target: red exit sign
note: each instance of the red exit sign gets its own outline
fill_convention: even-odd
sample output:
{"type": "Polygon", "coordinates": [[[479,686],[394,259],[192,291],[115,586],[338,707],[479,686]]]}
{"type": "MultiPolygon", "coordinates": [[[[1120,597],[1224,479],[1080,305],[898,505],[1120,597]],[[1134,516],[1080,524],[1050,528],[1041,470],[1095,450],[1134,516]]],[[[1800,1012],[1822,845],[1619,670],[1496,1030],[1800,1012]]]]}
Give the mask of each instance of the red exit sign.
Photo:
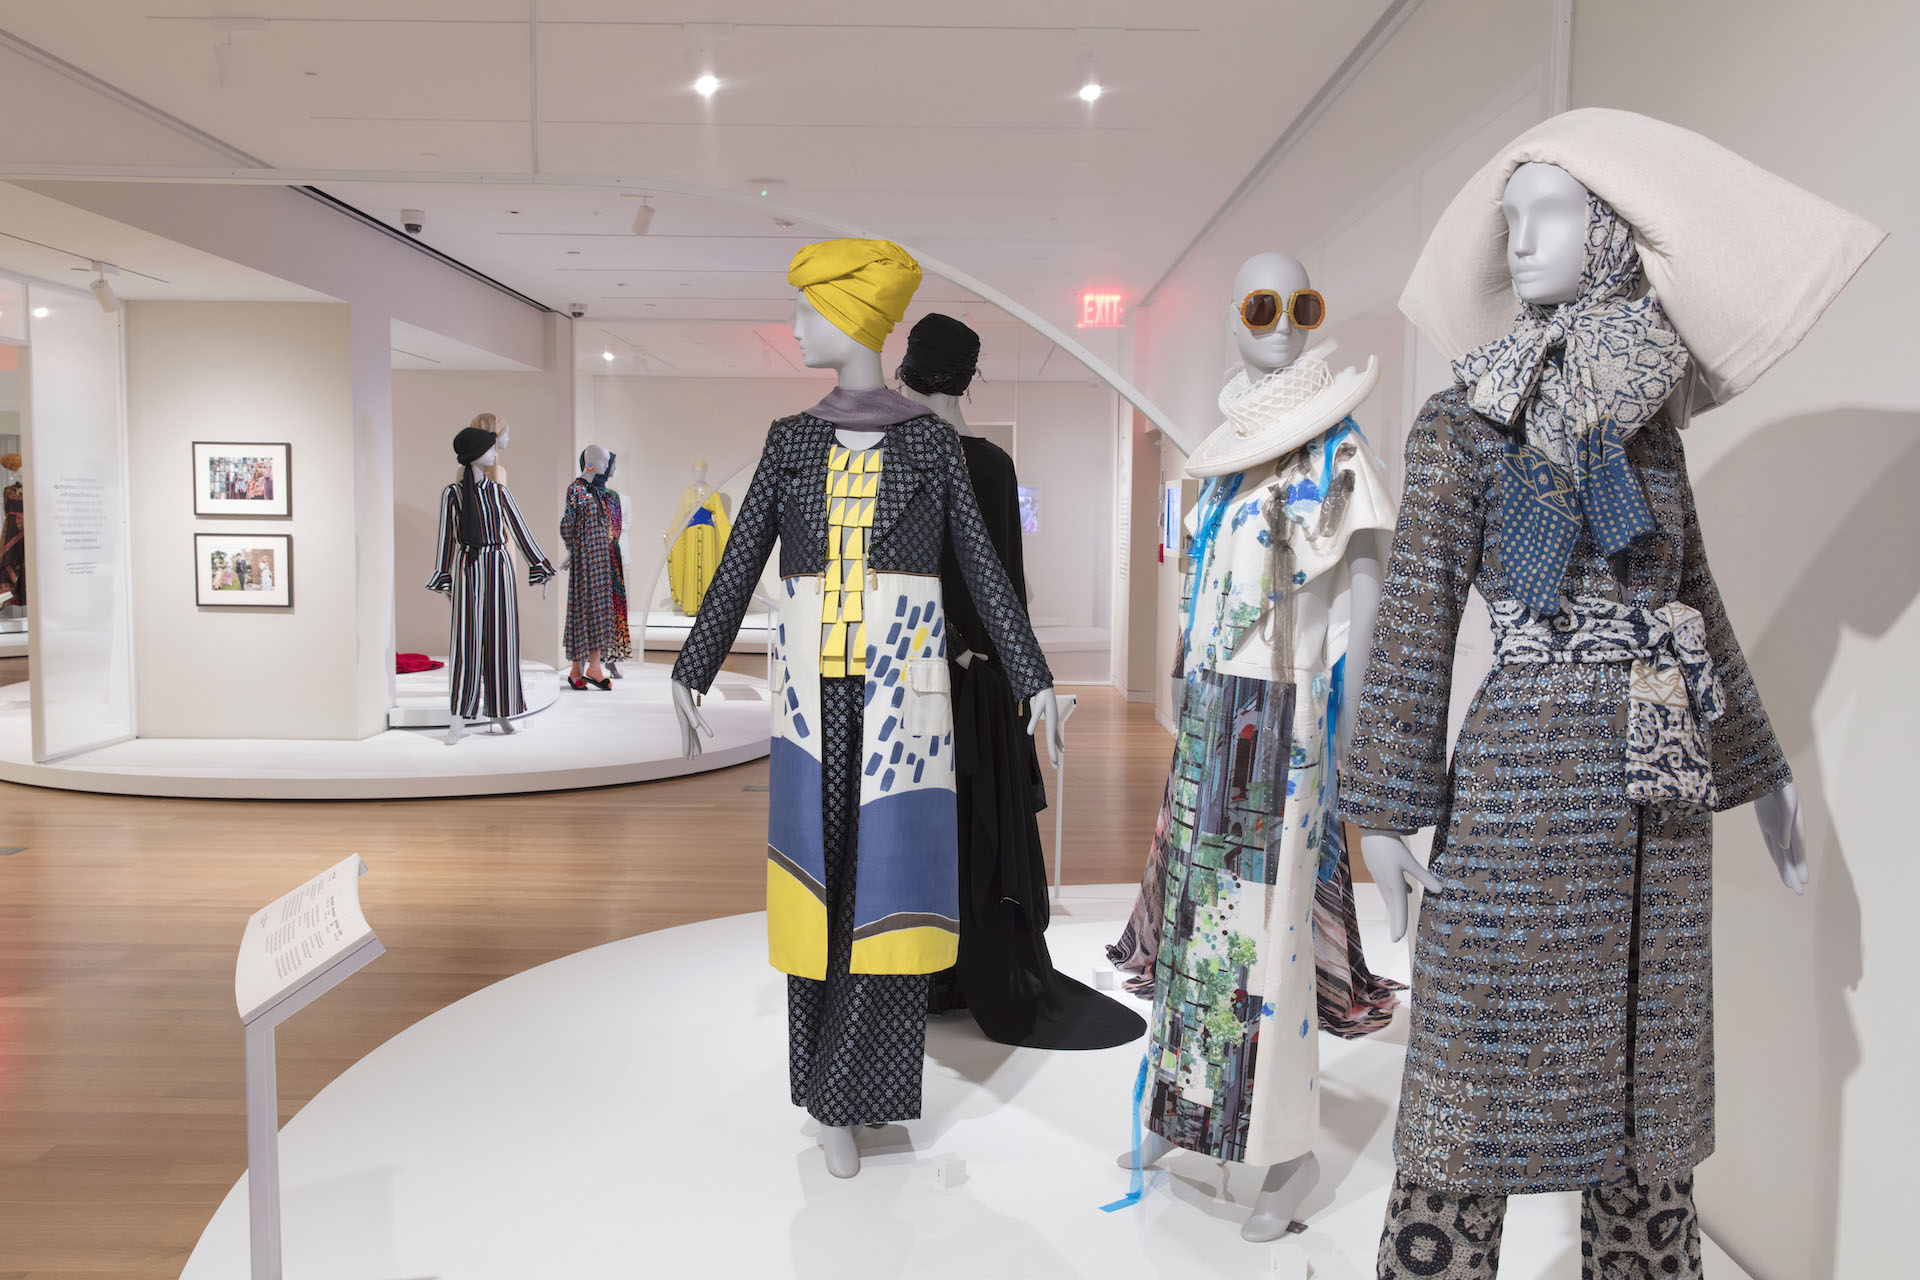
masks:
{"type": "Polygon", "coordinates": [[[1078,328],[1114,328],[1125,327],[1125,309],[1123,295],[1116,292],[1098,292],[1088,291],[1081,294],[1078,328]]]}

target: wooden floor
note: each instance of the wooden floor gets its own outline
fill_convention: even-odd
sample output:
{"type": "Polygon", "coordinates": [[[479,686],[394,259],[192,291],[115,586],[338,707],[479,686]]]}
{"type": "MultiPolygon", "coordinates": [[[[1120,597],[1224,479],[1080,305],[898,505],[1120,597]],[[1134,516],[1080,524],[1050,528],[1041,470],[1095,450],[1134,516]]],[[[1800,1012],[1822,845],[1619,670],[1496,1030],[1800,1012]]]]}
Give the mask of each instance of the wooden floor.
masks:
{"type": "MultiPolygon", "coordinates": [[[[285,1118],[364,1054],[417,1020],[486,985],[542,962],[636,933],[763,907],[767,772],[764,761],[696,777],[583,792],[456,800],[357,802],[192,801],[93,796],[0,784],[0,847],[22,847],[0,861],[0,1280],[174,1280],[213,1210],[245,1166],[241,1034],[232,992],[234,954],[247,913],[354,851],[369,864],[362,900],[388,954],[278,1032],[280,1104],[285,1118]]],[[[1082,704],[1071,723],[1066,822],[1067,880],[1081,884],[1138,879],[1172,749],[1149,704],[1128,704],[1110,689],[1078,689],[1082,704]]],[[[0,659],[0,683],[24,678],[24,661],[0,659]]]]}

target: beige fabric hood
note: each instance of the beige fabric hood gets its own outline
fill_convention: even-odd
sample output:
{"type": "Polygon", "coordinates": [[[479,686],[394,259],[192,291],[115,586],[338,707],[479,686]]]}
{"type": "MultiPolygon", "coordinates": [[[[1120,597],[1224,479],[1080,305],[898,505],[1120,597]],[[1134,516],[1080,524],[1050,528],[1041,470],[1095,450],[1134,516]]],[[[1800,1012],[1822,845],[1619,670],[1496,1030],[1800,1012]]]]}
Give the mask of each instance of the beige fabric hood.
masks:
{"type": "Polygon", "coordinates": [[[1552,117],[1519,136],[1470,179],[1440,217],[1400,297],[1400,309],[1451,360],[1510,331],[1518,309],[1506,262],[1506,226],[1500,205],[1509,176],[1523,163],[1542,162],[1561,167],[1602,198],[1631,226],[1646,276],[1703,378],[1712,403],[1721,405],[1740,393],[1797,344],[1883,239],[1884,231],[1693,132],[1634,112],[1589,107],[1552,117]]]}

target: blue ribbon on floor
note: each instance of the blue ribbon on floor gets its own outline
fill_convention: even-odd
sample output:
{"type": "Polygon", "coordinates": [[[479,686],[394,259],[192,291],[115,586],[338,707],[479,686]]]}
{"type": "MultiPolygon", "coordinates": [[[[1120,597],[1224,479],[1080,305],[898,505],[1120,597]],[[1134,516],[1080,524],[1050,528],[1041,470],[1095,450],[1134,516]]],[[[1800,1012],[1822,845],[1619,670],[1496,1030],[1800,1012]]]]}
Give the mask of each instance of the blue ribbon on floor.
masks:
{"type": "Polygon", "coordinates": [[[1143,1169],[1142,1152],[1143,1142],[1141,1112],[1148,1073],[1148,1054],[1143,1054],[1132,1093],[1132,1133],[1131,1148],[1132,1164],[1128,1194],[1120,1199],[1100,1207],[1102,1212],[1110,1213],[1139,1204],[1143,1194],[1143,1169]]]}

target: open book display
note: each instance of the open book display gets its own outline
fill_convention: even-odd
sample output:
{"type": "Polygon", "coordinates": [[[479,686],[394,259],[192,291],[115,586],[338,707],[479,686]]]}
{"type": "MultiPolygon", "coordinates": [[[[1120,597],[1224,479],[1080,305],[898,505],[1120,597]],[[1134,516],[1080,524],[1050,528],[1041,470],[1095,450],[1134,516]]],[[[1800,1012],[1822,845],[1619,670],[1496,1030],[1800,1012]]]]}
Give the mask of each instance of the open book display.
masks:
{"type": "Polygon", "coordinates": [[[249,919],[236,964],[235,996],[242,1021],[249,1023],[323,977],[367,946],[380,946],[362,913],[358,897],[358,880],[368,870],[359,855],[351,855],[312,880],[255,913],[249,919]]]}

